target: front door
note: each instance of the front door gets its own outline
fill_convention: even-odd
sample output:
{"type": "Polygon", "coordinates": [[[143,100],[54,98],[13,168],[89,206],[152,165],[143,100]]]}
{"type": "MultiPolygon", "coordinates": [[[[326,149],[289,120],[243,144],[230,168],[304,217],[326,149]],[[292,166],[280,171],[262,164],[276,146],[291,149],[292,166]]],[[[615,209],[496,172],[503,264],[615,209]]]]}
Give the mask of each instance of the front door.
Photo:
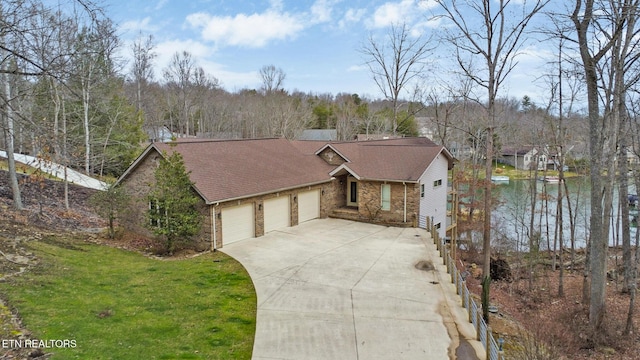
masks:
{"type": "Polygon", "coordinates": [[[347,182],[347,206],[353,206],[357,207],[358,205],[358,184],[356,179],[352,177],[348,177],[347,182]]]}

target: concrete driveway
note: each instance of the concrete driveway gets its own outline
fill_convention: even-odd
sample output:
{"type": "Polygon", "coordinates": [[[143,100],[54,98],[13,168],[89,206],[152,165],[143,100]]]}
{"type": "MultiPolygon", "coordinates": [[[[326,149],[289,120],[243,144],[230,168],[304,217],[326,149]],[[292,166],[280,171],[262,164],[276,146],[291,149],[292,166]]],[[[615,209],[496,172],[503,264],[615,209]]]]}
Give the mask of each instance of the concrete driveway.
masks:
{"type": "Polygon", "coordinates": [[[456,358],[456,351],[461,359],[483,358],[482,346],[475,340],[473,326],[469,323],[436,249],[428,233],[422,229],[386,227],[335,219],[318,219],[268,234],[262,237],[242,241],[225,246],[222,251],[235,258],[245,266],[253,280],[258,297],[257,324],[253,355],[255,360],[274,359],[301,360],[319,359],[336,360],[417,359],[424,360],[456,358]],[[419,270],[415,265],[421,261],[435,265],[435,270],[419,270]],[[466,348],[464,357],[460,355],[462,347],[466,348]]]}

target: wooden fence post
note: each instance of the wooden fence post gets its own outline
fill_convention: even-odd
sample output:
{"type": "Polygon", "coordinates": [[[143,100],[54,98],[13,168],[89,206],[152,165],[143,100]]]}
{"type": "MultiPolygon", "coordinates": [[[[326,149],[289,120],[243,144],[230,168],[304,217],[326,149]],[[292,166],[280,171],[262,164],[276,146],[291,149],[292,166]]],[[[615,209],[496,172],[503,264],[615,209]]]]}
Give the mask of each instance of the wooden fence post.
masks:
{"type": "Polygon", "coordinates": [[[487,360],[491,359],[491,348],[492,344],[491,342],[492,334],[491,329],[489,325],[487,325],[486,330],[486,358],[487,360]]]}
{"type": "Polygon", "coordinates": [[[481,334],[480,330],[481,326],[481,321],[483,321],[482,315],[482,311],[476,311],[476,326],[477,340],[480,341],[481,341],[481,334]]]}

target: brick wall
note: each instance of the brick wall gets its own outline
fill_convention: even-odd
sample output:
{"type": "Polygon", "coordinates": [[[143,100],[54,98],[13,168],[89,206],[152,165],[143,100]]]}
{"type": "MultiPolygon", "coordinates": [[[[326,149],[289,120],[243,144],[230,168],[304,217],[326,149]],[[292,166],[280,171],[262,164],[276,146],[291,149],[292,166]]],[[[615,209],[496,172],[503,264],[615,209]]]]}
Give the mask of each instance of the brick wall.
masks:
{"type": "Polygon", "coordinates": [[[332,210],[346,205],[346,176],[335,178],[332,182],[325,184],[324,189],[324,195],[322,196],[321,207],[321,217],[326,218],[332,211],[332,210]]]}
{"type": "MultiPolygon", "coordinates": [[[[139,162],[136,168],[120,184],[126,192],[130,200],[130,205],[120,222],[122,226],[130,230],[145,236],[154,238],[154,234],[146,225],[147,219],[146,215],[149,208],[148,195],[155,181],[155,171],[162,156],[153,149],[149,154],[139,162]]],[[[202,251],[210,248],[211,223],[209,217],[209,211],[203,199],[197,206],[202,216],[201,232],[193,238],[193,242],[190,247],[198,251],[202,251]]]]}
{"type": "MultiPolygon", "coordinates": [[[[405,198],[405,187],[402,183],[388,182],[391,191],[390,196],[390,210],[381,210],[381,186],[386,182],[372,181],[358,181],[358,190],[359,202],[358,211],[361,221],[367,221],[377,223],[381,223],[396,224],[404,222],[404,214],[405,208],[404,204],[405,198]]],[[[419,185],[412,183],[406,183],[406,196],[407,204],[406,208],[408,225],[412,226],[418,210],[419,194],[419,185]]]]}
{"type": "Polygon", "coordinates": [[[319,154],[322,158],[323,159],[328,163],[335,166],[339,166],[345,162],[345,160],[331,148],[327,147],[319,154]]]}

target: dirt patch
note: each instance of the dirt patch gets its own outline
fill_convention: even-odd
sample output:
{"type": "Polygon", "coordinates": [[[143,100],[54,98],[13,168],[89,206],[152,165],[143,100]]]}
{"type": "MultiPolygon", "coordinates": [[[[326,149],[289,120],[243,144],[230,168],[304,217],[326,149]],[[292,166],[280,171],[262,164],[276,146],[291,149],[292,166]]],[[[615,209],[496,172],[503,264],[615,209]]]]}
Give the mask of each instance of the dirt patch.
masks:
{"type": "Polygon", "coordinates": [[[450,359],[471,360],[479,360],[475,350],[468,339],[464,338],[461,334],[458,328],[458,324],[456,323],[446,302],[443,302],[439,304],[438,313],[443,317],[445,326],[448,334],[451,339],[451,343],[448,349],[449,357],[450,359]]]}
{"type": "Polygon", "coordinates": [[[475,350],[470,343],[470,342],[465,339],[461,339],[459,344],[455,351],[455,359],[466,360],[479,360],[476,354],[475,350]]]}
{"type": "Polygon", "coordinates": [[[432,262],[426,260],[422,260],[415,264],[415,268],[419,270],[426,271],[431,271],[435,270],[435,268],[432,262]]]}
{"type": "MultiPolygon", "coordinates": [[[[529,268],[515,255],[508,259],[511,269],[512,281],[493,281],[491,285],[490,303],[498,307],[498,312],[490,315],[490,325],[497,340],[501,336],[505,341],[505,357],[517,357],[518,351],[542,352],[548,355],[548,359],[582,360],[591,359],[609,359],[626,360],[637,359],[640,352],[640,332],[635,331],[630,335],[623,335],[629,303],[629,295],[622,293],[622,279],[608,279],[606,308],[607,314],[603,331],[594,338],[589,329],[588,306],[582,299],[584,258],[578,253],[576,259],[581,259],[574,270],[565,269],[563,283],[564,296],[559,296],[559,270],[553,270],[544,256],[534,273],[533,282],[529,282],[529,268]]],[[[480,274],[472,272],[466,279],[467,286],[478,303],[480,303],[481,282],[480,274]]],[[[635,309],[634,329],[640,329],[640,304],[636,300],[635,309]]],[[[615,268],[619,250],[612,248],[609,255],[610,268],[615,268]]],[[[463,270],[471,266],[467,263],[458,261],[457,265],[463,270]]],[[[463,260],[476,258],[461,251],[460,255],[463,260]]],[[[519,354],[522,359],[527,354],[519,354]]]]}

